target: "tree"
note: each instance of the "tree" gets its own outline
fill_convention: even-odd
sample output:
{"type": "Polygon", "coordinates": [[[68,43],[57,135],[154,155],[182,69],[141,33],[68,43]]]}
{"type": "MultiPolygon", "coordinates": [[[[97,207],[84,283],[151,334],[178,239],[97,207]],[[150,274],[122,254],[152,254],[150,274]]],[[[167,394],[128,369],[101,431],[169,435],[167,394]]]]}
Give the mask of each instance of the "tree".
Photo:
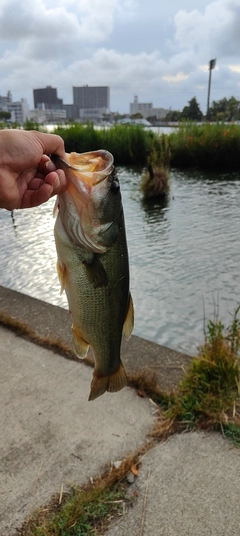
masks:
{"type": "Polygon", "coordinates": [[[129,118],[134,119],[142,119],[143,117],[143,115],[139,112],[136,113],[129,116],[131,117],[129,118]]]}
{"type": "Polygon", "coordinates": [[[213,101],[212,105],[209,109],[209,113],[211,120],[216,121],[216,120],[221,121],[230,121],[239,119],[240,115],[240,101],[236,99],[233,95],[230,99],[224,98],[218,101],[213,101]]]}
{"type": "Polygon", "coordinates": [[[192,120],[199,121],[201,121],[203,116],[198,103],[195,96],[189,102],[189,106],[185,106],[182,111],[182,117],[185,118],[192,120]]]}
{"type": "Polygon", "coordinates": [[[230,120],[238,119],[239,115],[239,111],[240,101],[239,101],[234,97],[233,96],[229,99],[228,103],[229,115],[230,116],[229,119],[230,120]]]}
{"type": "Polygon", "coordinates": [[[0,121],[1,119],[6,120],[11,118],[11,112],[7,111],[0,111],[0,121]]]}
{"type": "Polygon", "coordinates": [[[179,121],[181,118],[181,112],[177,110],[172,110],[168,112],[165,119],[167,120],[165,121],[175,122],[179,121]]]}

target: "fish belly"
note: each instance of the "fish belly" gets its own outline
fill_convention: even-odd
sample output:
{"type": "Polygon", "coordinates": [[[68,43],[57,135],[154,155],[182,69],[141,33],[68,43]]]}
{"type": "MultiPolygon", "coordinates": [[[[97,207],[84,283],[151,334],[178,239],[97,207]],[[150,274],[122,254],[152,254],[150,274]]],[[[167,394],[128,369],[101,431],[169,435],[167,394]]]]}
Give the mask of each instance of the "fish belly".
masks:
{"type": "Polygon", "coordinates": [[[89,252],[78,246],[74,246],[70,241],[62,225],[59,214],[55,226],[55,238],[58,257],[59,270],[62,287],[66,292],[73,323],[73,335],[76,352],[80,357],[85,357],[89,344],[92,348],[95,359],[95,368],[90,399],[94,399],[106,390],[120,390],[126,383],[126,375],[120,359],[120,350],[123,326],[126,318],[129,304],[129,272],[127,246],[123,221],[120,227],[120,232],[116,243],[103,254],[95,254],[89,257],[89,252]],[[107,378],[115,377],[114,382],[115,386],[109,386],[107,378]],[[93,385],[102,379],[102,387],[93,385]]]}

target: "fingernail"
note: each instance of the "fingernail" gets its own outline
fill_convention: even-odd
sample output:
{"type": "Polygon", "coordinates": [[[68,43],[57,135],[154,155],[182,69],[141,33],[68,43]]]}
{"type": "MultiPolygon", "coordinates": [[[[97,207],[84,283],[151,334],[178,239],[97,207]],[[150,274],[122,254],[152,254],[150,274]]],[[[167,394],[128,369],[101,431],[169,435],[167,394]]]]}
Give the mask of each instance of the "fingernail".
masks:
{"type": "Polygon", "coordinates": [[[56,170],[56,166],[55,165],[52,161],[47,161],[49,162],[46,162],[45,166],[46,168],[49,172],[54,171],[56,170]]]}
{"type": "Polygon", "coordinates": [[[58,189],[60,186],[60,180],[58,175],[57,174],[53,184],[54,189],[58,189]]]}

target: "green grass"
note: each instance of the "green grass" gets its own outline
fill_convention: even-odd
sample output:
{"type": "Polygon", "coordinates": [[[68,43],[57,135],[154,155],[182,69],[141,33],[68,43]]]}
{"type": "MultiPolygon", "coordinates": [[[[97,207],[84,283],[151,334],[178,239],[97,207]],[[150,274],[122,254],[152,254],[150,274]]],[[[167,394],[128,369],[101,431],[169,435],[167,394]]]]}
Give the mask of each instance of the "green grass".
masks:
{"type": "Polygon", "coordinates": [[[134,453],[124,459],[118,468],[111,466],[104,474],[93,480],[88,485],[81,487],[77,485],[67,492],[63,492],[62,497],[58,496],[53,497],[51,502],[34,513],[30,519],[26,521],[18,532],[22,536],[99,536],[104,535],[112,520],[122,515],[128,507],[132,506],[137,494],[130,489],[125,478],[133,466],[137,467],[141,458],[152,446],[152,441],[149,441],[134,453]]]}
{"type": "Polygon", "coordinates": [[[55,132],[62,136],[65,142],[67,152],[73,151],[84,152],[103,148],[113,153],[116,165],[124,165],[145,167],[148,161],[155,168],[166,169],[170,166],[177,168],[192,168],[210,170],[235,171],[240,169],[239,155],[240,151],[240,126],[233,124],[229,125],[219,124],[213,125],[206,123],[200,126],[193,122],[180,123],[178,131],[168,135],[158,135],[139,126],[129,125],[114,125],[110,128],[96,130],[92,124],[87,125],[75,124],[68,128],[58,127],[55,132]]]}
{"type": "Polygon", "coordinates": [[[119,485],[112,488],[114,489],[92,490],[86,491],[76,488],[69,499],[64,504],[59,506],[56,504],[49,508],[48,512],[44,509],[36,514],[28,525],[23,533],[25,536],[29,535],[34,536],[77,536],[96,535],[101,533],[108,523],[112,516],[116,516],[123,512],[123,503],[125,499],[126,491],[123,486],[119,485]]]}
{"type": "Polygon", "coordinates": [[[208,123],[198,126],[196,123],[188,122],[179,125],[179,130],[170,134],[169,138],[171,150],[171,166],[178,168],[193,168],[210,170],[235,171],[240,169],[239,157],[240,145],[240,126],[234,124],[228,125],[220,124],[212,125],[208,123]]]}
{"type": "Polygon", "coordinates": [[[225,330],[223,324],[217,319],[208,321],[205,342],[199,352],[199,356],[193,360],[183,379],[175,392],[170,395],[167,408],[165,398],[163,406],[160,401],[162,420],[156,426],[153,434],[156,438],[165,435],[166,425],[168,433],[172,430],[187,428],[218,429],[236,444],[240,444],[240,363],[238,354],[240,345],[240,324],[237,316],[239,312],[239,306],[233,317],[232,324],[225,330]]]}
{"type": "Polygon", "coordinates": [[[234,423],[230,422],[223,425],[222,429],[225,436],[227,438],[232,442],[235,447],[240,447],[240,426],[234,423]]]}
{"type": "Polygon", "coordinates": [[[142,127],[129,125],[116,125],[109,128],[105,128],[97,130],[92,124],[86,125],[75,124],[67,129],[59,127],[54,132],[62,137],[65,143],[66,151],[85,152],[101,149],[109,150],[114,156],[115,165],[144,166],[146,163],[146,158],[151,146],[152,141],[156,136],[150,131],[145,130],[142,127]]]}
{"type": "MultiPolygon", "coordinates": [[[[133,166],[144,168],[148,162],[156,169],[166,170],[170,167],[184,169],[196,169],[226,172],[239,171],[240,167],[240,125],[230,124],[231,125],[205,123],[199,126],[191,121],[179,124],[179,129],[169,135],[163,134],[159,135],[138,125],[114,125],[109,128],[96,129],[93,124],[84,125],[75,122],[71,126],[65,125],[59,126],[53,131],[64,139],[67,152],[86,152],[105,148],[113,154],[116,165],[133,166]]],[[[23,127],[27,130],[37,130],[44,131],[44,126],[28,120],[23,127]]],[[[10,124],[0,123],[0,128],[8,128],[10,124]]],[[[15,128],[20,125],[11,125],[15,128]]]]}

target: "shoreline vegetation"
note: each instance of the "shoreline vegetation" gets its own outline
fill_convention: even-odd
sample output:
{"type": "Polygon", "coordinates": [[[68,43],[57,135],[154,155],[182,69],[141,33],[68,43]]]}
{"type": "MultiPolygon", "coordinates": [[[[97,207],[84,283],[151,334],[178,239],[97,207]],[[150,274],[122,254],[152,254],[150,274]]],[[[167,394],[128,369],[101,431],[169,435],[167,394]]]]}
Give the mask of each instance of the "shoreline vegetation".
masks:
{"type": "MultiPolygon", "coordinates": [[[[62,124],[53,129],[52,133],[59,134],[64,140],[67,152],[86,152],[99,149],[105,149],[113,154],[116,165],[131,166],[145,169],[150,163],[153,167],[173,168],[228,172],[240,170],[240,162],[239,158],[240,148],[240,125],[236,123],[214,123],[198,123],[191,121],[179,122],[175,131],[168,134],[158,134],[139,125],[122,125],[114,124],[109,127],[96,128],[92,123],[85,124],[73,123],[68,125],[62,124]]],[[[22,128],[29,130],[37,130],[46,131],[46,127],[28,120],[22,128]]],[[[0,123],[0,128],[8,128],[7,123],[0,123]]],[[[21,128],[18,124],[14,128],[21,128]]]]}
{"type": "Polygon", "coordinates": [[[205,123],[200,125],[191,121],[178,124],[178,129],[174,132],[159,135],[152,131],[136,125],[115,125],[107,129],[103,128],[98,130],[92,125],[83,125],[75,124],[68,128],[59,126],[54,132],[62,136],[65,142],[67,151],[86,152],[95,149],[103,148],[111,152],[114,156],[116,165],[146,167],[148,162],[154,166],[154,162],[149,161],[149,155],[163,164],[164,168],[196,169],[227,172],[240,170],[239,154],[240,150],[240,125],[234,124],[215,124],[205,123]]]}
{"type": "MultiPolygon", "coordinates": [[[[61,136],[65,142],[66,152],[74,152],[81,153],[104,148],[114,155],[115,166],[129,166],[141,170],[142,176],[139,186],[144,199],[161,199],[167,196],[169,189],[169,172],[171,168],[183,170],[196,170],[213,173],[230,173],[240,171],[240,125],[236,123],[198,123],[190,120],[178,123],[174,132],[160,134],[140,125],[128,124],[124,125],[116,124],[106,127],[96,128],[93,123],[84,124],[76,123],[58,125],[52,132],[61,136]]],[[[46,126],[31,121],[27,121],[23,126],[14,125],[10,128],[23,128],[27,130],[34,130],[47,131],[46,126]]],[[[0,128],[9,128],[8,124],[0,123],[0,128]]]]}
{"type": "MultiPolygon", "coordinates": [[[[139,396],[148,398],[156,410],[156,421],[147,441],[142,447],[121,461],[117,468],[112,464],[105,472],[84,486],[75,485],[71,488],[53,497],[49,504],[35,512],[31,518],[27,520],[18,532],[22,536],[78,536],[87,534],[103,535],[110,523],[134,503],[136,498],[129,487],[127,475],[137,476],[142,457],[156,445],[159,441],[163,441],[175,433],[189,432],[195,430],[220,432],[222,436],[236,447],[240,447],[240,362],[239,358],[240,342],[240,322],[238,317],[240,305],[233,314],[231,324],[226,330],[216,314],[213,320],[209,320],[205,332],[205,342],[199,349],[198,357],[193,358],[181,381],[174,391],[163,391],[158,387],[155,375],[149,371],[142,371],[138,375],[132,374],[129,378],[129,386],[135,388],[139,396]]],[[[28,329],[25,324],[8,315],[0,314],[0,324],[31,340],[40,345],[56,348],[56,341],[46,340],[28,329]]],[[[69,359],[69,347],[60,348],[58,343],[58,350],[69,359]]]]}

